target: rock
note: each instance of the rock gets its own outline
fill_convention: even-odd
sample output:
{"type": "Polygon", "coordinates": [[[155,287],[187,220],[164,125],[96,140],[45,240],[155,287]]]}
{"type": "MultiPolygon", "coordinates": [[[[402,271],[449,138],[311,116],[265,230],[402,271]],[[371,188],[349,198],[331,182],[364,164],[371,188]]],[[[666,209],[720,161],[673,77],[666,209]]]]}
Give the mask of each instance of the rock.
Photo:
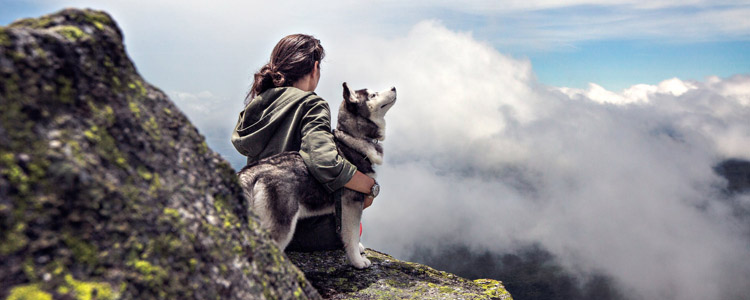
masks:
{"type": "Polygon", "coordinates": [[[304,273],[307,278],[324,298],[337,299],[512,299],[500,281],[485,279],[480,279],[473,281],[448,273],[436,270],[420,264],[400,261],[386,254],[368,248],[364,254],[374,263],[371,267],[363,270],[356,270],[348,264],[343,250],[305,253],[297,252],[290,252],[286,254],[304,273]]]}
{"type": "Polygon", "coordinates": [[[0,30],[0,299],[147,299],[151,298],[168,299],[301,299],[321,298],[300,272],[258,227],[257,218],[248,211],[233,169],[222,158],[207,147],[204,139],[163,92],[144,81],[125,52],[121,31],[108,14],[99,11],[68,9],[51,15],[17,21],[0,30]]]}

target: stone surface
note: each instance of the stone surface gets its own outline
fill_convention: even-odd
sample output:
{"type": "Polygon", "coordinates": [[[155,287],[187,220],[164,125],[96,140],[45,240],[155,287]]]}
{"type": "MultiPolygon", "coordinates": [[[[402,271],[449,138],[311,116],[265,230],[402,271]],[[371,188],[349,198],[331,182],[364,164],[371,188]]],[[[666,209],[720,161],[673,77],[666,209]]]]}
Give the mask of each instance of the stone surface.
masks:
{"type": "Polygon", "coordinates": [[[386,254],[368,248],[365,254],[373,263],[372,267],[362,270],[358,270],[348,265],[343,250],[335,251],[304,253],[296,252],[286,253],[289,257],[305,274],[308,279],[323,297],[331,299],[512,299],[510,295],[505,289],[501,282],[488,279],[468,280],[449,273],[436,270],[426,266],[415,263],[400,261],[386,254]]]}
{"type": "Polygon", "coordinates": [[[320,298],[315,290],[258,227],[255,217],[248,213],[234,171],[229,164],[208,148],[204,139],[163,92],[144,81],[125,52],[120,29],[105,12],[69,9],[51,15],[17,21],[0,30],[0,299],[147,299],[151,298],[168,299],[265,299],[320,298]]]}

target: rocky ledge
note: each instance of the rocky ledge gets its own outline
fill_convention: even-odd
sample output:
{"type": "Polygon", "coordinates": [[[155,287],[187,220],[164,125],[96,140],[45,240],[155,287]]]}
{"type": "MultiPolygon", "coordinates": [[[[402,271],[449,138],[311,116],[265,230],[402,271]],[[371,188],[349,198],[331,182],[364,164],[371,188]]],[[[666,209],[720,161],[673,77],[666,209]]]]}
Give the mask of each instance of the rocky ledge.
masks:
{"type": "Polygon", "coordinates": [[[348,265],[343,250],[335,251],[304,253],[287,253],[292,262],[302,270],[307,278],[323,297],[333,299],[491,299],[495,300],[504,299],[512,299],[500,281],[487,279],[468,280],[449,273],[436,270],[427,266],[409,262],[400,261],[386,254],[368,248],[365,253],[373,264],[370,268],[363,270],[356,270],[348,265]]]}
{"type": "Polygon", "coordinates": [[[0,299],[307,299],[332,298],[378,298],[505,299],[510,298],[498,281],[470,281],[417,264],[402,262],[370,249],[367,253],[375,266],[360,272],[345,264],[343,253],[329,252],[290,255],[301,271],[271,241],[244,199],[231,166],[207,146],[204,138],[162,91],[143,80],[125,51],[122,32],[111,17],[102,11],[67,9],[51,15],[20,20],[0,29],[0,299]]]}

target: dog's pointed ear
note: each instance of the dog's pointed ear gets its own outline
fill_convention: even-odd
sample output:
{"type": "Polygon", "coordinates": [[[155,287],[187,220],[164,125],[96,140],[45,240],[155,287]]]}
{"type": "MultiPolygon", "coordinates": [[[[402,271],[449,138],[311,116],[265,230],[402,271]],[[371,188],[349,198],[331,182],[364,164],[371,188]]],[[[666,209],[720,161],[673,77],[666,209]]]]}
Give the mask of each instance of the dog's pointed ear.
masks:
{"type": "Polygon", "coordinates": [[[346,109],[350,112],[355,113],[357,110],[357,104],[359,100],[355,92],[351,90],[348,86],[346,82],[344,82],[343,85],[343,92],[344,100],[343,104],[346,109]]]}
{"type": "Polygon", "coordinates": [[[355,104],[353,103],[359,103],[360,100],[358,96],[357,98],[357,93],[351,89],[350,90],[349,85],[347,85],[345,81],[343,85],[344,87],[344,101],[345,99],[347,103],[355,104]]]}
{"type": "Polygon", "coordinates": [[[348,103],[353,103],[358,102],[358,99],[357,98],[348,86],[346,82],[344,82],[343,85],[343,94],[344,100],[348,103]]]}

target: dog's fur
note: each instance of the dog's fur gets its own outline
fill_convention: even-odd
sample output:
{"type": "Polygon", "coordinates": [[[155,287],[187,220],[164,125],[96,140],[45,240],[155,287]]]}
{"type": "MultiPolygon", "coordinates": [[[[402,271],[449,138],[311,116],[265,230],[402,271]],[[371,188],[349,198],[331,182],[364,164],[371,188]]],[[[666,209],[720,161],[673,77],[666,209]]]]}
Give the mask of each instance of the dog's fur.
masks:
{"type": "MultiPolygon", "coordinates": [[[[269,230],[272,238],[282,250],[286,248],[293,236],[298,219],[332,213],[335,205],[333,198],[310,174],[298,152],[286,152],[260,160],[245,167],[238,174],[240,183],[253,211],[260,217],[261,226],[269,230]]],[[[395,88],[379,92],[372,92],[366,89],[352,91],[344,82],[343,87],[344,99],[339,111],[337,129],[333,132],[340,155],[356,166],[358,170],[374,178],[376,174],[372,164],[382,164],[383,150],[378,142],[385,139],[385,113],[395,104],[396,96],[395,88]]],[[[341,193],[342,207],[341,237],[349,262],[356,268],[367,268],[372,263],[362,255],[364,248],[359,242],[359,227],[365,194],[344,188],[341,193]]]]}

